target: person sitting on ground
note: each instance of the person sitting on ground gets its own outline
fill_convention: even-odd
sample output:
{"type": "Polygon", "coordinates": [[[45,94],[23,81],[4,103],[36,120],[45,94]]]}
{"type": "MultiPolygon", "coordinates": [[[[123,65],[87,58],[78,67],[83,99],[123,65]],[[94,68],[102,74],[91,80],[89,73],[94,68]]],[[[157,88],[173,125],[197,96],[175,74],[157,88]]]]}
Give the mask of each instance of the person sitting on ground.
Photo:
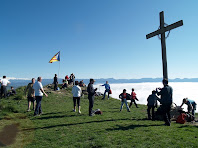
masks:
{"type": "Polygon", "coordinates": [[[184,103],[185,104],[188,106],[187,110],[188,108],[188,113],[192,112],[193,117],[195,115],[196,105],[197,105],[195,101],[193,100],[187,99],[189,98],[185,98],[184,97],[183,102],[180,107],[182,107],[184,103]]]}
{"type": "Polygon", "coordinates": [[[84,87],[85,87],[85,85],[82,79],[79,84],[79,86],[84,87]]]}
{"type": "Polygon", "coordinates": [[[78,86],[79,82],[77,81],[75,81],[75,84],[72,89],[73,99],[74,107],[73,111],[76,112],[76,102],[77,100],[78,109],[78,113],[81,113],[80,108],[80,99],[82,92],[81,87],[78,86]]]}
{"type": "Polygon", "coordinates": [[[127,103],[127,97],[130,97],[130,94],[126,93],[126,89],[123,89],[123,94],[122,92],[119,96],[120,99],[121,97],[121,105],[120,110],[121,112],[124,104],[124,102],[127,108],[127,111],[130,112],[130,110],[127,103]]]}
{"type": "Polygon", "coordinates": [[[16,91],[11,85],[11,90],[9,92],[7,96],[9,96],[16,95],[16,91]]]}
{"type": "Polygon", "coordinates": [[[104,95],[102,99],[104,100],[107,92],[108,94],[108,99],[109,99],[110,85],[109,86],[108,81],[106,81],[106,83],[100,86],[105,86],[105,90],[104,95]]]}
{"type": "Polygon", "coordinates": [[[35,92],[33,88],[34,82],[35,84],[35,80],[36,79],[32,78],[32,82],[28,84],[25,90],[25,96],[27,91],[28,91],[27,99],[28,101],[28,109],[27,110],[28,112],[32,110],[30,110],[31,104],[32,101],[33,105],[33,111],[35,108],[35,104],[36,106],[35,99],[35,92]]]}
{"type": "Polygon", "coordinates": [[[148,109],[147,107],[147,109],[148,119],[151,120],[150,110],[152,109],[152,120],[155,120],[155,115],[154,110],[156,106],[157,108],[157,100],[159,99],[156,95],[157,92],[154,90],[153,89],[151,96],[150,94],[148,98],[147,99],[148,104],[147,102],[148,109]]]}
{"type": "Polygon", "coordinates": [[[131,102],[129,106],[129,109],[131,107],[134,102],[135,105],[137,109],[138,107],[135,100],[139,101],[136,96],[136,93],[134,92],[134,88],[132,88],[131,98],[131,102]]]}
{"type": "Polygon", "coordinates": [[[67,83],[68,85],[67,79],[63,79],[62,82],[63,82],[62,86],[62,90],[64,88],[67,88],[67,83]]]}

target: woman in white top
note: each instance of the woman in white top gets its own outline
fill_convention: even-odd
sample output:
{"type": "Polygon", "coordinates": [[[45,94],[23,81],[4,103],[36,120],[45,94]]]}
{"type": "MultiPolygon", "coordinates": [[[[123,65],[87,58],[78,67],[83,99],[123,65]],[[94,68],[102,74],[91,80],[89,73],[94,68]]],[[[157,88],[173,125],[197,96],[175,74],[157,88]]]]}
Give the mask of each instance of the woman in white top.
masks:
{"type": "Polygon", "coordinates": [[[81,87],[77,85],[79,84],[78,81],[75,81],[75,84],[72,89],[73,99],[74,107],[73,111],[76,112],[76,102],[77,100],[78,109],[78,113],[81,113],[80,108],[80,99],[82,91],[81,92],[81,87]]]}

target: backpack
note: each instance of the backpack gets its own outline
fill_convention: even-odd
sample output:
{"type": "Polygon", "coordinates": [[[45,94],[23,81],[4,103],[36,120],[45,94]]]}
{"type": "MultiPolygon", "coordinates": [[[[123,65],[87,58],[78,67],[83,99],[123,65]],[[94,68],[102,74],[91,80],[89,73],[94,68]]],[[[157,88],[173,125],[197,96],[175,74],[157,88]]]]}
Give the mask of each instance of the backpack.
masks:
{"type": "Polygon", "coordinates": [[[186,117],[188,116],[184,113],[181,113],[178,117],[176,121],[176,123],[184,124],[186,121],[186,117]]]}

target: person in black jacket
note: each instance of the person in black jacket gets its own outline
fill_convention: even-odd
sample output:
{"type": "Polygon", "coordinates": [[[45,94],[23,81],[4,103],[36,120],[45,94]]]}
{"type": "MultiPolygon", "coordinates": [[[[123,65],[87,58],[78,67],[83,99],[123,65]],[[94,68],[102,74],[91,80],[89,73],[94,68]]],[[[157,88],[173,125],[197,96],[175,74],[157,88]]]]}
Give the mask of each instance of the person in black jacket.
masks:
{"type": "Polygon", "coordinates": [[[96,87],[94,90],[93,85],[95,81],[94,79],[90,79],[90,83],[89,83],[87,88],[89,103],[89,116],[93,116],[94,114],[93,115],[92,110],[94,102],[94,96],[97,89],[96,87]]]}
{"type": "Polygon", "coordinates": [[[57,74],[55,74],[54,81],[54,91],[56,91],[58,86],[58,81],[57,74]]]}
{"type": "Polygon", "coordinates": [[[172,102],[172,95],[173,91],[172,87],[168,85],[168,79],[163,79],[162,84],[163,82],[164,87],[162,88],[157,88],[161,91],[157,92],[158,93],[156,94],[161,96],[161,99],[157,100],[162,104],[161,108],[162,107],[164,122],[165,120],[165,125],[170,126],[171,122],[170,117],[170,113],[172,102]]]}
{"type": "Polygon", "coordinates": [[[126,104],[127,110],[129,113],[130,111],[127,101],[128,97],[130,100],[130,94],[126,93],[126,89],[123,89],[123,94],[122,92],[119,96],[120,99],[121,97],[121,105],[120,110],[121,112],[124,104],[125,103],[126,104]]]}

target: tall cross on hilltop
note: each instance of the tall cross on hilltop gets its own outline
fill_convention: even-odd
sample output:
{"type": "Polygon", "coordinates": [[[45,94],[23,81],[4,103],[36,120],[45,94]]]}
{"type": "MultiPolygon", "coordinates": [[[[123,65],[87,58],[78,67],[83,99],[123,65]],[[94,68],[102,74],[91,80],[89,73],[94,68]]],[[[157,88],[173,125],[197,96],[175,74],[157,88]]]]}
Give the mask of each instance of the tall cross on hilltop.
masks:
{"type": "Polygon", "coordinates": [[[146,35],[146,39],[148,39],[157,35],[161,35],[161,41],[162,55],[163,71],[163,78],[166,79],[164,78],[168,79],[167,64],[166,50],[166,46],[165,39],[166,39],[165,34],[166,31],[169,31],[175,28],[179,27],[183,25],[183,20],[181,20],[177,22],[167,26],[165,26],[166,24],[164,22],[164,12],[162,12],[164,11],[160,12],[160,25],[159,29],[151,33],[146,35]]]}

